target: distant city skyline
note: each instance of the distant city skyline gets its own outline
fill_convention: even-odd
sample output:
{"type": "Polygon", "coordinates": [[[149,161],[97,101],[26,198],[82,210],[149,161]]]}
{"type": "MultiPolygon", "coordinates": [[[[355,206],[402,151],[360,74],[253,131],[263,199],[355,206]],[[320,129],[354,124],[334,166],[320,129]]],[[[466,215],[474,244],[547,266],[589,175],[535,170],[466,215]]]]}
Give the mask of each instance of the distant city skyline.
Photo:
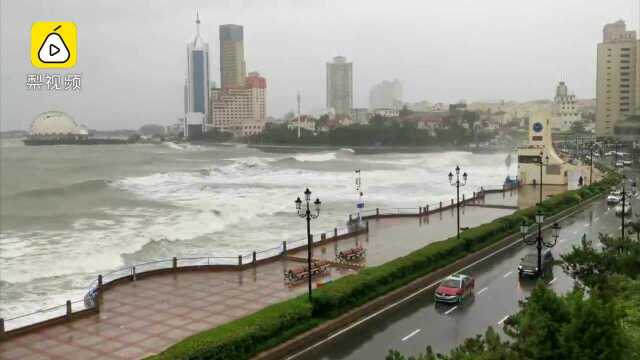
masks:
{"type": "MultiPolygon", "coordinates": [[[[98,1],[88,4],[79,0],[2,2],[0,8],[0,117],[2,130],[26,129],[39,112],[62,109],[81,123],[96,129],[136,128],[146,123],[172,124],[183,114],[184,70],[184,43],[193,37],[193,20],[197,9],[202,20],[201,29],[204,38],[215,39],[219,25],[233,23],[249,29],[251,49],[246,49],[249,69],[256,69],[269,80],[270,90],[267,96],[268,115],[278,117],[295,109],[297,90],[303,94],[303,114],[325,105],[325,62],[338,54],[354,62],[353,107],[367,107],[370,87],[385,79],[403,79],[404,101],[456,102],[463,98],[470,102],[487,99],[523,100],[550,99],[558,82],[567,81],[578,98],[595,98],[596,46],[601,39],[604,24],[623,19],[630,30],[638,30],[638,3],[621,0],[586,4],[577,0],[558,2],[543,0],[527,8],[507,0],[489,0],[483,3],[467,2],[455,5],[442,0],[419,2],[400,0],[390,6],[387,1],[330,1],[318,2],[241,0],[233,2],[192,1],[185,3],[157,3],[98,1]],[[74,21],[78,28],[78,63],[70,72],[83,74],[83,86],[80,93],[25,91],[25,75],[39,72],[29,62],[29,30],[32,22],[53,19],[74,21]]],[[[210,72],[219,68],[219,49],[213,45],[210,56],[210,72]]],[[[212,80],[220,84],[217,74],[212,80]]]]}

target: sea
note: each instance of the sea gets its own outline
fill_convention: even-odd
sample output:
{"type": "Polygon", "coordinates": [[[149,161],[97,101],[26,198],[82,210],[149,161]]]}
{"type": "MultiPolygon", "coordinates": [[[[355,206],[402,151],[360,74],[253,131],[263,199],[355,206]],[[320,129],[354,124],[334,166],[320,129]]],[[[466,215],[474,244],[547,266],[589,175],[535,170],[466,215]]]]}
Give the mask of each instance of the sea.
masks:
{"type": "Polygon", "coordinates": [[[516,175],[515,164],[506,166],[507,153],[480,154],[458,151],[406,153],[388,149],[384,152],[364,153],[348,148],[332,148],[308,150],[285,148],[270,152],[241,145],[198,145],[183,143],[76,146],[25,146],[19,139],[1,139],[0,144],[0,316],[5,319],[62,304],[68,299],[81,299],[96,276],[127,266],[158,259],[207,256],[232,257],[280,245],[284,241],[302,240],[306,235],[306,222],[297,216],[294,202],[308,187],[322,203],[320,217],[312,222],[312,232],[321,233],[346,224],[348,213],[354,213],[359,196],[355,182],[357,169],[361,170],[361,188],[366,208],[413,208],[451,199],[456,194],[447,176],[458,164],[468,175],[468,182],[462,191],[468,195],[482,186],[500,186],[507,175],[516,175]]]}

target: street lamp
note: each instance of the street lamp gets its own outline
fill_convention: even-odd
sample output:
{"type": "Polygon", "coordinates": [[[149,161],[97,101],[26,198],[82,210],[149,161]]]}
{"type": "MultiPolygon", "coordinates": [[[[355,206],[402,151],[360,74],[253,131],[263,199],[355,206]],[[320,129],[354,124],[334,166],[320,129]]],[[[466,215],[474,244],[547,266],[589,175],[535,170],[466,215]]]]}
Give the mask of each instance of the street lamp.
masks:
{"type": "MultiPolygon", "coordinates": [[[[625,224],[626,206],[626,183],[627,179],[626,174],[623,173],[622,178],[622,196],[621,203],[622,201],[621,221],[622,221],[621,225],[621,229],[622,239],[624,239],[625,224]]],[[[636,193],[636,182],[634,181],[632,185],[632,193],[636,193]]]]}
{"type": "Polygon", "coordinates": [[[321,203],[318,198],[312,203],[314,207],[314,211],[311,210],[311,191],[307,188],[304,193],[306,206],[302,206],[303,201],[298,197],[295,201],[296,208],[298,215],[302,218],[306,218],[307,226],[307,236],[308,244],[307,242],[308,258],[307,264],[308,282],[308,293],[309,301],[311,301],[312,297],[311,263],[312,253],[312,240],[310,227],[311,219],[319,218],[321,203]]]}
{"type": "Polygon", "coordinates": [[[541,150],[539,159],[540,173],[540,187],[539,192],[540,190],[539,197],[539,202],[541,205],[543,198],[543,187],[542,189],[543,181],[543,165],[548,165],[549,160],[549,156],[545,157],[543,152],[541,150]],[[543,157],[544,157],[544,160],[543,161],[543,157]]]}
{"type": "Polygon", "coordinates": [[[455,179],[456,177],[455,183],[453,180],[454,176],[451,172],[448,174],[449,180],[451,185],[456,187],[456,195],[457,203],[456,201],[457,215],[457,238],[459,241],[460,237],[460,188],[466,185],[468,175],[465,171],[462,175],[463,182],[461,184],[460,177],[460,170],[459,166],[456,166],[455,171],[455,179]]]}
{"type": "Polygon", "coordinates": [[[544,221],[544,215],[542,211],[538,210],[535,216],[535,221],[538,227],[538,233],[536,238],[528,238],[526,237],[529,227],[524,219],[520,227],[520,231],[522,236],[523,242],[528,245],[536,245],[537,251],[537,270],[539,276],[542,272],[542,249],[543,247],[551,248],[555,246],[559,237],[560,226],[556,223],[551,226],[552,232],[551,241],[544,240],[542,233],[542,225],[544,221]]]}

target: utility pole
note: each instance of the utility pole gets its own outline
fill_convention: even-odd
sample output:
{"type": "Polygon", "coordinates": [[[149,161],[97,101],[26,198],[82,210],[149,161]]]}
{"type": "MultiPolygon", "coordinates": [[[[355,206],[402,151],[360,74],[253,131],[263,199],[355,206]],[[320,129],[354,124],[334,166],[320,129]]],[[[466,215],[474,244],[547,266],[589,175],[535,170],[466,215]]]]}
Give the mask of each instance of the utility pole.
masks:
{"type": "Polygon", "coordinates": [[[297,104],[298,122],[298,133],[297,135],[299,140],[301,137],[301,105],[300,107],[301,100],[300,91],[298,91],[297,96],[297,104]]]}

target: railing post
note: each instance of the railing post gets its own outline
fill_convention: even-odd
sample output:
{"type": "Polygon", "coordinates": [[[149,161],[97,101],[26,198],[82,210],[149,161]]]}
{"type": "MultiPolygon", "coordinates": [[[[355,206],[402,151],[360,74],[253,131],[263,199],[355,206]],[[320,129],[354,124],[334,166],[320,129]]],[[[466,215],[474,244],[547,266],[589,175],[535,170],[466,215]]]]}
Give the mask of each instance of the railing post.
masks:
{"type": "Polygon", "coordinates": [[[98,276],[98,284],[97,286],[99,291],[102,290],[103,282],[103,277],[100,273],[98,276]]]}
{"type": "Polygon", "coordinates": [[[338,236],[338,232],[337,228],[334,228],[334,238],[338,236]]]}
{"type": "Polygon", "coordinates": [[[349,224],[353,223],[352,222],[352,214],[349,214],[349,224]]]}
{"type": "Polygon", "coordinates": [[[283,255],[286,255],[287,253],[287,241],[283,241],[282,243],[282,247],[283,251],[282,250],[283,255]]]}
{"type": "Polygon", "coordinates": [[[327,234],[323,233],[321,235],[321,241],[327,240],[326,239],[326,235],[327,234]]]}
{"type": "Polygon", "coordinates": [[[5,333],[5,328],[4,319],[2,318],[0,318],[0,338],[3,338],[5,333]]]}
{"type": "Polygon", "coordinates": [[[173,257],[172,260],[172,267],[173,269],[177,269],[177,257],[173,257]]]}
{"type": "Polygon", "coordinates": [[[379,208],[376,208],[376,216],[379,216],[379,208]]]}
{"type": "Polygon", "coordinates": [[[462,194],[462,205],[466,204],[465,203],[465,194],[462,194]]]}
{"type": "Polygon", "coordinates": [[[238,255],[238,266],[242,266],[243,265],[242,262],[242,255],[238,255]]]}
{"type": "Polygon", "coordinates": [[[425,208],[425,213],[428,217],[429,211],[429,205],[426,205],[425,208]]]}
{"type": "Polygon", "coordinates": [[[256,264],[256,260],[257,256],[256,255],[256,251],[253,251],[252,254],[252,264],[254,265],[256,264]]]}
{"type": "Polygon", "coordinates": [[[66,315],[68,319],[71,316],[72,312],[72,305],[70,300],[67,300],[66,303],[66,315]]]}
{"type": "Polygon", "coordinates": [[[439,204],[440,212],[442,209],[442,201],[440,201],[439,204]]]}
{"type": "Polygon", "coordinates": [[[368,234],[369,231],[369,222],[368,220],[365,222],[366,226],[366,230],[368,234]]]}
{"type": "Polygon", "coordinates": [[[135,266],[132,266],[132,280],[134,281],[138,280],[136,278],[136,270],[135,266]]]}
{"type": "Polygon", "coordinates": [[[453,207],[454,203],[454,199],[451,199],[451,204],[453,207]]]}

